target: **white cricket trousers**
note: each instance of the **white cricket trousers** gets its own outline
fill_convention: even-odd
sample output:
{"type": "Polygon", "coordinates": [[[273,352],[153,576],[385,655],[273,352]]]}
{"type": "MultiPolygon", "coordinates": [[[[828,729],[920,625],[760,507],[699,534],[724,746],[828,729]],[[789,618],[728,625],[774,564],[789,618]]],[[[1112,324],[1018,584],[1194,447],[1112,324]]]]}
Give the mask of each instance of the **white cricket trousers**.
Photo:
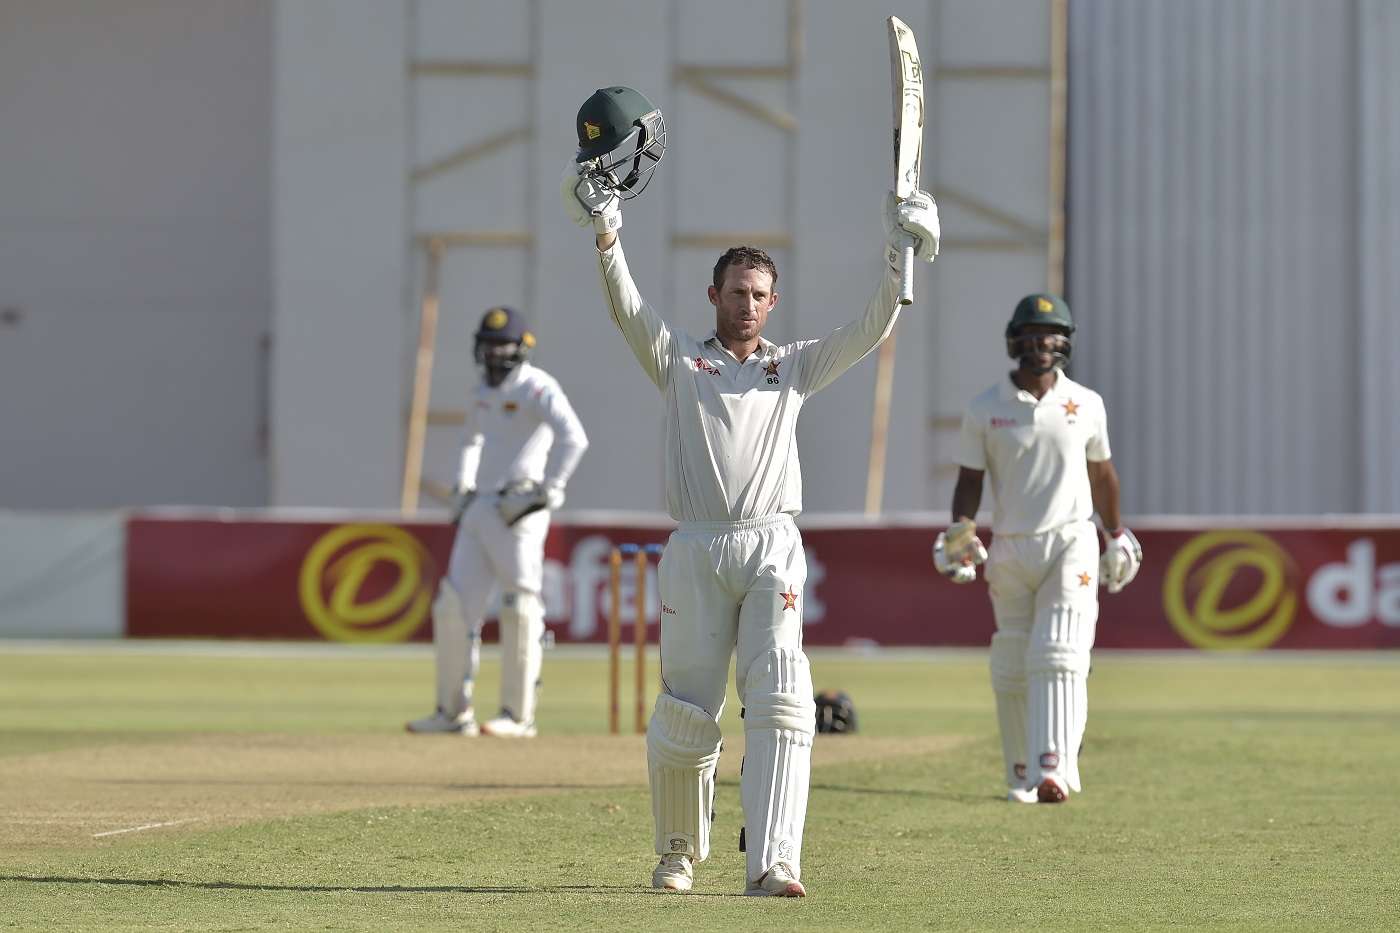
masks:
{"type": "Polygon", "coordinates": [[[1094,524],[1086,519],[1035,535],[994,535],[985,571],[997,627],[990,651],[991,680],[996,697],[1008,787],[1035,786],[1051,775],[1076,792],[1080,789],[1078,754],[1087,718],[1087,678],[1098,613],[1098,536],[1094,524]]]}
{"type": "Polygon", "coordinates": [[[724,704],[730,656],[736,656],[736,682],[744,714],[745,748],[740,785],[748,882],[753,883],[780,861],[799,876],[815,715],[810,669],[802,647],[802,595],[807,568],[800,535],[790,515],[782,514],[734,523],[682,523],[668,541],[658,569],[662,607],[659,635],[663,692],[648,740],[658,852],[688,851],[701,861],[707,854],[714,765],[720,752],[718,721],[724,704]],[[682,703],[688,728],[680,728],[673,701],[682,703]],[[688,764],[690,772],[676,771],[677,764],[688,764]],[[684,762],[677,749],[690,756],[684,762]]]}
{"type": "Polygon", "coordinates": [[[806,576],[806,563],[800,535],[790,515],[784,514],[732,523],[682,522],[669,538],[659,565],[659,586],[662,603],[659,640],[663,689],[672,696],[703,709],[718,720],[724,705],[730,659],[737,655],[736,678],[741,704],[750,705],[745,697],[745,674],[754,662],[774,649],[802,650],[802,591],[806,576]]]}
{"type": "Polygon", "coordinates": [[[450,714],[472,705],[473,685],[479,670],[481,624],[495,589],[501,592],[500,635],[502,654],[500,708],[521,722],[533,722],[543,653],[544,611],[542,597],[544,546],[549,526],[549,511],[543,510],[525,516],[513,526],[507,526],[496,509],[495,495],[479,495],[462,516],[454,541],[446,578],[460,602],[460,618],[435,620],[435,642],[438,656],[439,704],[450,714]]]}

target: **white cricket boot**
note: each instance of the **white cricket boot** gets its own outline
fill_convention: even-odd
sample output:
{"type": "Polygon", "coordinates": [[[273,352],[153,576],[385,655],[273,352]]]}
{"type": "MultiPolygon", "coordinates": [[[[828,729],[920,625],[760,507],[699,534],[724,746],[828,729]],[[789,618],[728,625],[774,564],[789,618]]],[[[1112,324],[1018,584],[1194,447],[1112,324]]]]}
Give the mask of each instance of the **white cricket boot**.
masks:
{"type": "Polygon", "coordinates": [[[508,710],[502,710],[498,716],[486,722],[481,725],[481,733],[487,736],[501,738],[532,738],[538,735],[534,721],[524,722],[517,721],[508,710]]]}
{"type": "Polygon", "coordinates": [[[744,893],[749,896],[805,897],[805,888],[793,874],[786,863],[780,862],[773,866],[757,880],[749,883],[744,893]]]}
{"type": "Polygon", "coordinates": [[[411,721],[405,724],[406,731],[417,734],[455,734],[471,737],[478,736],[479,730],[473,711],[470,707],[456,717],[448,716],[440,706],[435,713],[429,716],[411,721]]]}
{"type": "Polygon", "coordinates": [[[652,875],[652,888],[679,893],[684,893],[691,890],[693,883],[693,873],[692,860],[689,855],[676,853],[662,856],[652,875]]]}
{"type": "Polygon", "coordinates": [[[1009,787],[1006,798],[1008,802],[1019,803],[1036,803],[1039,799],[1037,789],[1025,787],[1009,787]]]}

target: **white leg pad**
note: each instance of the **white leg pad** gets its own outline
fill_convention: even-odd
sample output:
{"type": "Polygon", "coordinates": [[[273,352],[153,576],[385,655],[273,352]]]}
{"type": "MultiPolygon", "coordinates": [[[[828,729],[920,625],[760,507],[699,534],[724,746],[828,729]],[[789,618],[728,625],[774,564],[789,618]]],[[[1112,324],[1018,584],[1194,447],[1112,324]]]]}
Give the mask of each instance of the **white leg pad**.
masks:
{"type": "Polygon", "coordinates": [[[1087,717],[1087,676],[1097,614],[1093,607],[1062,605],[1050,606],[1033,630],[1027,656],[1029,713],[1028,736],[1029,768],[1033,785],[1051,776],[1063,781],[1071,791],[1079,791],[1078,751],[1087,717]]]}
{"type": "Polygon", "coordinates": [[[795,878],[800,878],[800,856],[809,789],[812,744],[815,731],[815,704],[809,665],[802,651],[776,648],[757,658],[745,674],[743,695],[746,745],[741,780],[741,797],[745,818],[745,841],[748,882],[755,882],[777,862],[787,862],[795,878]]]}
{"type": "Polygon", "coordinates": [[[1027,700],[1026,651],[1029,640],[1028,631],[998,631],[992,638],[990,649],[990,671],[1003,750],[1007,788],[1026,786],[1028,776],[1026,751],[1027,739],[1027,700]]]}
{"type": "Polygon", "coordinates": [[[689,855],[697,862],[708,858],[710,829],[713,816],[714,778],[721,747],[721,730],[715,719],[703,709],[663,693],[658,698],[647,732],[648,765],[654,818],[656,854],[663,855],[675,853],[689,855]]]}
{"type": "Polygon", "coordinates": [[[502,595],[501,608],[499,616],[502,659],[501,680],[501,706],[519,722],[530,723],[534,721],[538,685],[542,666],[542,638],[544,630],[544,607],[539,595],[525,590],[506,590],[502,595]]]}
{"type": "Polygon", "coordinates": [[[456,718],[470,708],[472,700],[472,687],[479,665],[480,623],[470,624],[464,617],[460,598],[448,580],[442,579],[432,608],[435,656],[437,705],[448,718],[456,718]]]}

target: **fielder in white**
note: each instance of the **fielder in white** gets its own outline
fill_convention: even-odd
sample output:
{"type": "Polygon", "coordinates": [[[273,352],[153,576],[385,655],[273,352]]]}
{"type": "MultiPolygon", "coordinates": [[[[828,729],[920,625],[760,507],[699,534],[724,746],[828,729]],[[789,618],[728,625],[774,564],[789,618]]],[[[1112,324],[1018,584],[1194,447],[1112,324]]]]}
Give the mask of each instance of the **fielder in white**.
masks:
{"type": "MultiPolygon", "coordinates": [[[[721,748],[721,715],[731,654],[736,654],[736,676],[746,734],[741,787],[748,895],[804,896],[800,863],[815,719],[812,679],[802,645],[802,604],[806,567],[801,538],[793,520],[801,508],[801,478],[794,431],[805,399],[826,386],[885,339],[897,318],[899,278],[892,265],[895,252],[910,236],[920,258],[933,261],[940,235],[935,205],[923,192],[886,208],[891,260],[863,316],[822,338],[777,346],[760,335],[778,299],[776,266],[763,250],[737,246],[719,257],[707,295],[715,313],[713,332],[695,339],[667,322],[637,293],[618,239],[622,211],[615,190],[571,164],[564,175],[563,198],[572,220],[595,231],[599,269],[608,311],[644,371],[660,391],[666,415],[665,489],[669,513],[679,524],[666,545],[659,567],[662,688],[646,735],[657,854],[662,856],[652,875],[653,888],[681,892],[691,890],[694,864],[709,855],[715,769],[721,748]]],[[[650,105],[628,99],[615,114],[603,106],[590,110],[598,95],[579,114],[580,163],[613,149],[631,125],[644,126],[650,105]]]]}
{"type": "Polygon", "coordinates": [[[565,486],[587,446],[586,434],[556,379],[526,360],[536,341],[519,312],[500,306],[487,311],[475,336],[475,355],[484,375],[468,405],[460,470],[454,497],[455,537],[448,570],[433,606],[437,707],[433,715],[405,724],[409,732],[527,738],[536,735],[535,711],[545,625],[542,597],[543,551],[551,513],[563,504],[565,486]],[[484,614],[495,588],[500,590],[501,691],[499,715],[478,727],[473,708],[473,685],[479,668],[481,629],[484,614]]]}
{"type": "Polygon", "coordinates": [[[1134,535],[1120,523],[1118,475],[1111,461],[1105,405],[1099,395],[1063,374],[1075,328],[1067,304],[1055,295],[1035,294],[1020,300],[1006,329],[1007,350],[1019,367],[972,401],[962,419],[959,474],[952,501],[953,524],[936,538],[933,559],[938,570],[958,584],[972,582],[983,560],[997,627],[990,647],[990,669],[1004,754],[1008,801],[1058,803],[1081,789],[1078,757],[1087,717],[1087,678],[1098,613],[1097,585],[1117,594],[1137,574],[1143,553],[1134,535]],[[981,501],[984,475],[990,479],[995,502],[990,556],[976,536],[975,516],[981,501]],[[1106,548],[1100,557],[1094,511],[1105,527],[1106,548]]]}

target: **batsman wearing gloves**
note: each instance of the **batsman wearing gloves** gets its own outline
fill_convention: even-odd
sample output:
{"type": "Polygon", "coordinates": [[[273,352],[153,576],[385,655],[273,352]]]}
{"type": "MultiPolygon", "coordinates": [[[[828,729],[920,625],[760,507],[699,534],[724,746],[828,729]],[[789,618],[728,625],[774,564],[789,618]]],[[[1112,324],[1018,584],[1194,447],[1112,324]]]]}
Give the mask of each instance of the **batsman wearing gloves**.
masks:
{"type": "Polygon", "coordinates": [[[678,523],[659,564],[662,688],[646,735],[657,854],[662,856],[652,875],[652,887],[681,893],[693,887],[693,866],[709,855],[715,768],[721,749],[720,724],[730,657],[734,654],[746,736],[741,784],[748,895],[805,896],[800,873],[815,713],[811,675],[802,644],[802,606],[807,564],[794,518],[801,510],[801,477],[794,431],[803,403],[872,350],[889,334],[899,309],[893,255],[908,243],[922,260],[934,260],[940,230],[933,200],[923,193],[887,206],[891,266],[882,262],[879,285],[861,317],[822,338],[777,346],[760,336],[778,298],[777,269],[763,250],[742,246],[729,249],[716,263],[707,297],[714,310],[714,330],[696,339],[669,323],[638,295],[619,241],[622,201],[644,188],[665,147],[661,114],[636,90],[614,87],[595,92],[577,114],[579,153],[566,170],[561,193],[570,218],[595,233],[599,269],[608,315],[661,395],[665,412],[665,491],[669,513],[678,523]]]}
{"type": "Polygon", "coordinates": [[[1058,296],[1034,293],[1018,302],[1005,333],[1008,354],[1019,364],[1007,377],[972,400],[962,419],[959,474],[952,502],[953,524],[935,540],[933,556],[936,569],[957,583],[971,583],[984,560],[996,626],[990,649],[990,670],[1004,755],[1008,801],[1058,803],[1081,789],[1078,757],[1087,715],[1087,679],[1098,611],[1097,586],[1116,594],[1135,577],[1143,555],[1135,536],[1120,524],[1118,476],[1111,460],[1105,407],[1101,396],[1064,375],[1075,328],[1068,305],[1058,296]],[[990,556],[977,537],[974,519],[980,505],[984,475],[990,479],[995,502],[990,556]],[[1097,511],[1106,531],[1102,557],[1092,516],[1097,511]]]}
{"type": "Polygon", "coordinates": [[[542,600],[543,552],[550,514],[564,503],[564,488],[588,444],[584,431],[557,380],[526,360],[536,341],[519,312],[499,306],[486,312],[475,335],[475,357],[484,377],[475,389],[466,412],[465,437],[452,514],[456,532],[448,570],[433,606],[437,709],[432,715],[406,724],[409,732],[528,738],[536,735],[535,705],[542,660],[544,609],[542,600]],[[482,620],[494,587],[500,590],[501,695],[499,715],[477,726],[471,694],[479,665],[482,620]]]}

